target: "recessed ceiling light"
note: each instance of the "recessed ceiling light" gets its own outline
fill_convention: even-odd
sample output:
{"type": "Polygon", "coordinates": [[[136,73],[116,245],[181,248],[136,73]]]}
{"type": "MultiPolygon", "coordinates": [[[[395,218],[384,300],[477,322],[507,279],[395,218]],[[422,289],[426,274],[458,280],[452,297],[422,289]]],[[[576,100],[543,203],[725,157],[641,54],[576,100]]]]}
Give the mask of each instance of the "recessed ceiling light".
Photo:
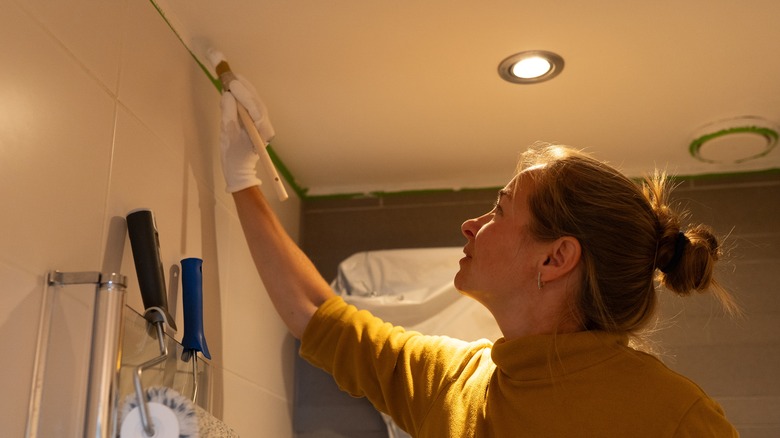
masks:
{"type": "Polygon", "coordinates": [[[503,79],[513,83],[528,84],[542,82],[551,79],[559,74],[565,65],[562,57],[554,53],[540,50],[533,50],[531,51],[526,51],[515,54],[503,60],[499,65],[498,70],[499,74],[503,79]]]}
{"type": "Polygon", "coordinates": [[[777,145],[778,141],[780,128],[775,124],[759,117],[751,116],[745,116],[711,123],[698,130],[689,146],[689,153],[695,158],[701,161],[711,163],[741,163],[765,156],[777,145]]]}

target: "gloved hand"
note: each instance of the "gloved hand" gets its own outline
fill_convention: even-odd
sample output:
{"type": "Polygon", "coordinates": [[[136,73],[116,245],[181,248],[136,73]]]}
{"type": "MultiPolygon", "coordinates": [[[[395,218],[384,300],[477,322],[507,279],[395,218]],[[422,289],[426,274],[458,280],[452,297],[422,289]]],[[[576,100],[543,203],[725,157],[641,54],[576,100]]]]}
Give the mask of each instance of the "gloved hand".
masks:
{"type": "Polygon", "coordinates": [[[227,183],[226,192],[233,193],[262,183],[256,174],[256,165],[259,155],[240,121],[237,106],[237,100],[246,108],[262,138],[268,143],[274,137],[275,133],[267,114],[267,109],[251,86],[244,80],[239,78],[230,82],[229,87],[230,91],[224,91],[221,100],[222,120],[220,138],[220,145],[223,174],[227,183]]]}

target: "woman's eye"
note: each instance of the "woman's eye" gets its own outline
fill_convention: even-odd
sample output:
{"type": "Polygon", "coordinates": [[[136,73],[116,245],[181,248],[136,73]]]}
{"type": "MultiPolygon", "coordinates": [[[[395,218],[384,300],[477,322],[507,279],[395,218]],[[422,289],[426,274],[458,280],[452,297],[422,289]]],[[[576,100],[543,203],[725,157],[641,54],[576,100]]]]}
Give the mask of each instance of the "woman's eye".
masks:
{"type": "Polygon", "coordinates": [[[502,207],[498,203],[494,203],[493,208],[493,212],[497,214],[502,215],[503,213],[502,207]]]}

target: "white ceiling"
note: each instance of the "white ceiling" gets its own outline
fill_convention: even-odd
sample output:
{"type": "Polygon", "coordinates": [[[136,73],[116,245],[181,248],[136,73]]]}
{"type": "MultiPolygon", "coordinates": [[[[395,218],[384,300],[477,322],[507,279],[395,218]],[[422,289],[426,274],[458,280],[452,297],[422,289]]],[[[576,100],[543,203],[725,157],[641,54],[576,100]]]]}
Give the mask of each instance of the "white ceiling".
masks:
{"type": "Polygon", "coordinates": [[[780,146],[762,158],[739,164],[710,164],[693,159],[687,151],[692,137],[703,124],[747,114],[780,123],[780,1],[689,0],[685,1],[512,1],[418,0],[414,1],[344,0],[318,1],[262,0],[161,0],[157,4],[194,54],[206,64],[206,48],[222,51],[234,70],[254,83],[268,107],[278,135],[271,145],[298,182],[311,195],[359,192],[490,187],[501,186],[511,177],[518,153],[537,140],[559,142],[588,150],[636,177],[658,166],[681,175],[740,172],[780,168],[780,146]],[[498,77],[497,63],[516,52],[534,49],[554,51],[565,59],[564,71],[552,81],[534,85],[509,84],[498,77]]]}

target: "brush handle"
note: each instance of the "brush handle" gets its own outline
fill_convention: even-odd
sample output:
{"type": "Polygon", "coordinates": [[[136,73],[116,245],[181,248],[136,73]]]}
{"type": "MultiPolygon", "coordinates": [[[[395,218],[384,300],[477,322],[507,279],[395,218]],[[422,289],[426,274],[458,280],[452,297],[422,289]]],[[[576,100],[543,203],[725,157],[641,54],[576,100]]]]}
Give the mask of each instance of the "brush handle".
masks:
{"type": "Polygon", "coordinates": [[[272,185],[280,201],[288,200],[288,196],[269,154],[266,148],[266,143],[257,130],[253,120],[244,107],[240,102],[236,102],[239,116],[254,146],[260,157],[260,160],[267,174],[271,176],[273,181],[272,185]]]}
{"type": "Polygon", "coordinates": [[[169,314],[164,275],[160,252],[159,238],[155,219],[151,210],[145,209],[131,211],[126,217],[129,236],[138,280],[143,302],[146,312],[145,316],[150,322],[155,323],[161,322],[158,313],[149,310],[157,310],[163,314],[165,321],[172,329],[176,330],[174,318],[169,314]]]}
{"type": "Polygon", "coordinates": [[[200,351],[206,358],[211,359],[204,334],[203,325],[202,273],[202,259],[198,258],[187,258],[181,260],[182,272],[183,305],[184,325],[184,332],[182,341],[182,345],[185,350],[189,350],[200,351]]]}
{"type": "MultiPolygon", "coordinates": [[[[284,201],[288,199],[288,195],[268,152],[266,148],[267,142],[262,138],[255,125],[253,120],[245,108],[240,102],[236,101],[239,116],[259,156],[266,173],[272,177],[272,184],[279,200],[284,201]]],[[[222,60],[214,67],[224,89],[230,91],[230,84],[237,79],[231,70],[229,65],[226,61],[222,60]]]]}

